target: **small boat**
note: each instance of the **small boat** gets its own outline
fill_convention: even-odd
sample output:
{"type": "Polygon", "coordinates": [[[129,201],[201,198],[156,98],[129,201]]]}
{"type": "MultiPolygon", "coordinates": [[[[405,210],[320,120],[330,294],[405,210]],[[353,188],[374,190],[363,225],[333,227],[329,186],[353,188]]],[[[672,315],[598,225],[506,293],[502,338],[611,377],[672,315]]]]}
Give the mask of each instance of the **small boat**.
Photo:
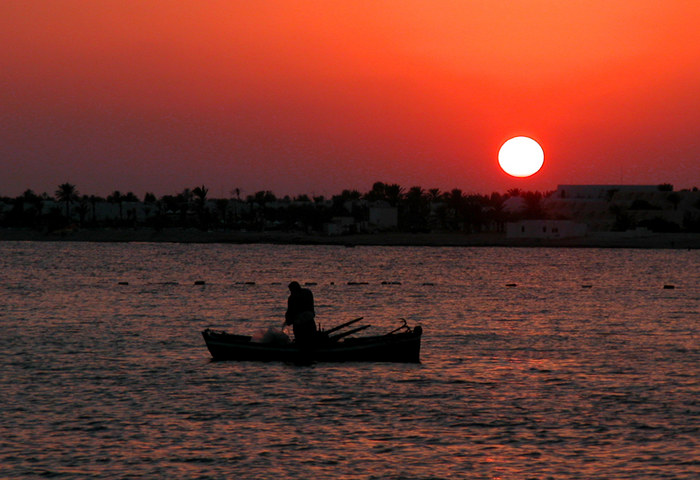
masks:
{"type": "Polygon", "coordinates": [[[327,331],[318,331],[317,341],[310,345],[301,346],[295,342],[266,342],[254,341],[252,336],[238,335],[206,328],[202,333],[206,344],[214,360],[263,361],[280,361],[294,363],[325,362],[385,362],[420,363],[420,345],[422,330],[420,325],[410,329],[405,320],[402,326],[386,334],[361,337],[349,337],[354,333],[369,328],[369,324],[346,332],[334,335],[332,333],[361,319],[361,317],[327,331]]]}

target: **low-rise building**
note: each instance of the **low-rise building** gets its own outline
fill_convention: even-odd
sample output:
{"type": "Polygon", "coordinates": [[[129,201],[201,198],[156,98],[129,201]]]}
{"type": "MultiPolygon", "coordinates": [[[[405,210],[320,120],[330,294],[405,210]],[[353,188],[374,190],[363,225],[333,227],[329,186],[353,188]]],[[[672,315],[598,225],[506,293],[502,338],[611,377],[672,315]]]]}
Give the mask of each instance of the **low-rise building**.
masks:
{"type": "Polygon", "coordinates": [[[369,207],[369,224],[378,229],[385,230],[393,229],[398,227],[398,209],[389,205],[387,202],[377,202],[369,207]]]}
{"type": "Polygon", "coordinates": [[[586,236],[587,232],[587,225],[568,220],[524,220],[516,222],[508,222],[506,225],[506,234],[507,238],[527,238],[552,239],[573,238],[586,236]]]}
{"type": "Polygon", "coordinates": [[[353,217],[345,216],[332,217],[331,222],[325,223],[323,227],[324,234],[331,236],[338,235],[342,235],[354,233],[357,233],[358,227],[353,217]]]}

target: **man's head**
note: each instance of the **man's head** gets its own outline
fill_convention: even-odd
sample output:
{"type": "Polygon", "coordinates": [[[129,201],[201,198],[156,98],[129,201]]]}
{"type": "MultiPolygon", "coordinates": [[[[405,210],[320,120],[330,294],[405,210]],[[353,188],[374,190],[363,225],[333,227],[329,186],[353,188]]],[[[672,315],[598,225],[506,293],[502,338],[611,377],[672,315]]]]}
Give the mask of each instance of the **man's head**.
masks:
{"type": "Polygon", "coordinates": [[[294,292],[300,290],[301,288],[300,284],[296,281],[292,281],[288,286],[289,290],[292,292],[294,292]]]}

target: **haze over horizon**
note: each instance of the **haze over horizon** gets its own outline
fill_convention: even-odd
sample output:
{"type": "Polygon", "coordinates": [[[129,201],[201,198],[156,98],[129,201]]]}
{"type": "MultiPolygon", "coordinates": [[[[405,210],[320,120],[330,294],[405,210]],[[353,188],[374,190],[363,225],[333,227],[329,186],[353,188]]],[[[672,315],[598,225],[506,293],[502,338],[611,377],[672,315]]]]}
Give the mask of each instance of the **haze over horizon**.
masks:
{"type": "Polygon", "coordinates": [[[63,182],[74,183],[80,191],[105,196],[115,190],[162,195],[205,184],[214,198],[239,187],[246,194],[269,189],[279,196],[303,194],[332,195],[346,189],[369,190],[374,181],[479,193],[512,189],[553,190],[559,184],[673,184],[676,189],[700,187],[700,34],[696,26],[700,3],[692,1],[573,1],[517,0],[512,2],[387,0],[383,1],[231,1],[5,0],[0,5],[0,195],[17,196],[27,189],[51,193],[63,182]],[[520,134],[536,139],[545,151],[544,168],[534,176],[521,179],[510,177],[498,167],[497,152],[503,141],[520,134]]]}

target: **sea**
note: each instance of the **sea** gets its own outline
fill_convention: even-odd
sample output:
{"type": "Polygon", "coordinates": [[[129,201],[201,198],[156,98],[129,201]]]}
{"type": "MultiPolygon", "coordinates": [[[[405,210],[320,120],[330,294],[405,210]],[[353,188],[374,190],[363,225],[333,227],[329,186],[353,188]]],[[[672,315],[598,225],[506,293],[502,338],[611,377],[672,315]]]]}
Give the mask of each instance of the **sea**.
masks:
{"type": "Polygon", "coordinates": [[[5,479],[537,479],[700,479],[700,250],[252,245],[147,243],[0,242],[0,478],[5,479]],[[299,365],[282,363],[213,362],[200,333],[206,327],[249,335],[282,325],[289,284],[294,279],[314,291],[318,324],[327,329],[360,316],[370,328],[363,333],[385,333],[406,322],[424,328],[420,364],[360,363],[299,365]]]}

